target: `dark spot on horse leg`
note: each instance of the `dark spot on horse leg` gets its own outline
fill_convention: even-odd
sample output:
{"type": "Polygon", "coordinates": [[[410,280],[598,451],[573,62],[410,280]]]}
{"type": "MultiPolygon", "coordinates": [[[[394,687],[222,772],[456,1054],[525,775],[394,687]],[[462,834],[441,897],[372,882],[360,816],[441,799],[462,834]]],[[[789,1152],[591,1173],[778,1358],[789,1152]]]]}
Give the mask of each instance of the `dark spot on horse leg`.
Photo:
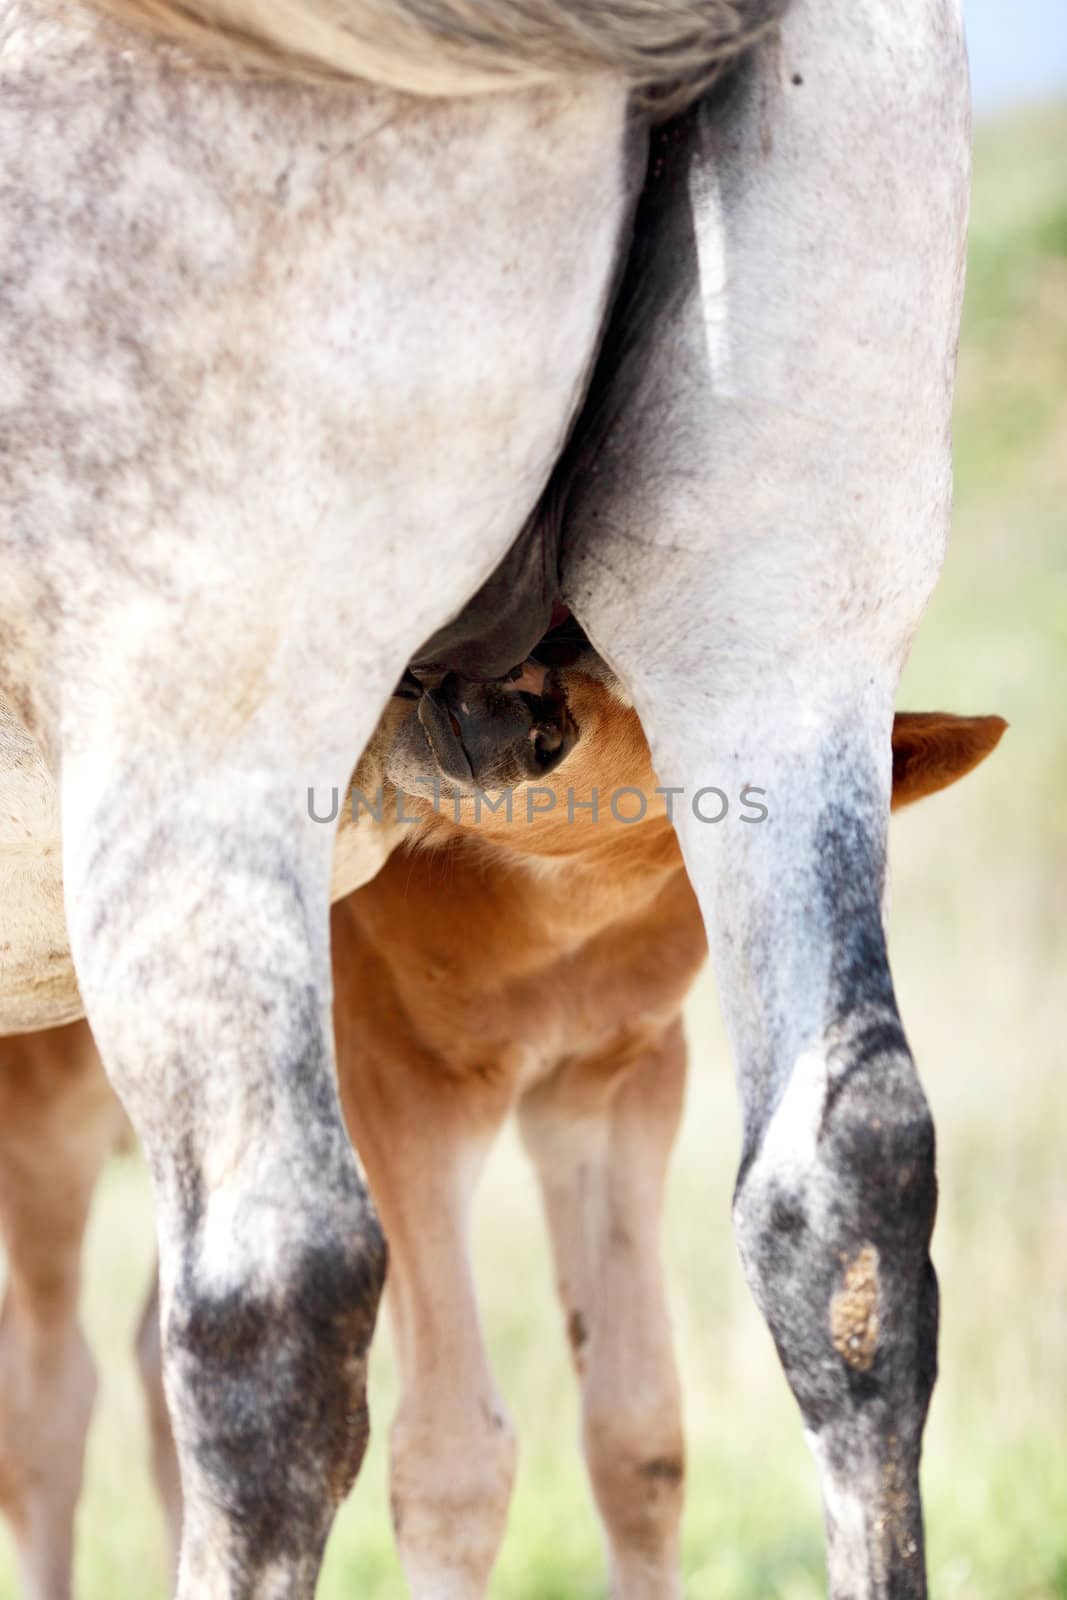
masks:
{"type": "Polygon", "coordinates": [[[770,1207],[770,1225],[777,1234],[785,1236],[799,1235],[808,1225],[803,1204],[784,1187],[774,1195],[770,1207]]]}
{"type": "Polygon", "coordinates": [[[678,1486],[684,1478],[684,1464],[679,1457],[670,1456],[652,1459],[642,1464],[638,1470],[641,1477],[651,1482],[661,1482],[671,1486],[678,1486]]]}
{"type": "Polygon", "coordinates": [[[247,1282],[220,1294],[199,1283],[192,1260],[180,1280],[166,1335],[166,1351],[182,1389],[189,1446],[205,1479],[240,1531],[239,1557],[252,1572],[276,1559],[297,1559],[321,1551],[333,1512],[354,1482],[369,1434],[365,1394],[365,1361],[385,1272],[385,1246],[376,1222],[367,1214],[357,1239],[324,1238],[295,1252],[279,1281],[267,1286],[247,1282]]]}

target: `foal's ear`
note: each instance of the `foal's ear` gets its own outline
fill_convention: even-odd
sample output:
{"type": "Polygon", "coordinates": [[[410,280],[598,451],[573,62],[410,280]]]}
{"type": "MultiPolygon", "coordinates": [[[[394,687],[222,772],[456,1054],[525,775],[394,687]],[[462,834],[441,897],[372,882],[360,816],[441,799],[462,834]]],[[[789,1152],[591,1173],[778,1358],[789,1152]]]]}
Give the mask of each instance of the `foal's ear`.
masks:
{"type": "Polygon", "coordinates": [[[967,774],[993,751],[1008,725],[1000,716],[964,717],[943,713],[903,713],[895,714],[892,734],[893,768],[892,805],[894,810],[943,789],[967,774]]]}

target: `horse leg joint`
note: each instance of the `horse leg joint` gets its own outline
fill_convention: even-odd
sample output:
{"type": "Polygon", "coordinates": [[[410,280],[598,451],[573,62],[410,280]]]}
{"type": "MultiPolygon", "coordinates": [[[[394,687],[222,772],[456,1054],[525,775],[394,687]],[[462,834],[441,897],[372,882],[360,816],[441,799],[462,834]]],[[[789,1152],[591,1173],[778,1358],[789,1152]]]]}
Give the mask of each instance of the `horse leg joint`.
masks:
{"type": "Polygon", "coordinates": [[[822,1479],[830,1557],[831,1594],[841,1600],[919,1600],[926,1594],[918,1474],[921,1434],[936,1372],[937,1285],[928,1250],[936,1203],[933,1123],[912,1060],[892,1019],[862,1033],[868,1044],[799,1062],[756,1149],[742,1169],[735,1198],[735,1222],[742,1259],[800,1406],[822,1479]]]}

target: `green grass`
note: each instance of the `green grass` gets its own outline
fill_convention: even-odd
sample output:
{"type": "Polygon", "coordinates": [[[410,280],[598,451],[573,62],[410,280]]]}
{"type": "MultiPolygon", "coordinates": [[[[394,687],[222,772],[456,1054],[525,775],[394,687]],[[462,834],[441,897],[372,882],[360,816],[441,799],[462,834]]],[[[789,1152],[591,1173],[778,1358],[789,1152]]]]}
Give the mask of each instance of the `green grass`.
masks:
{"type": "MultiPolygon", "coordinates": [[[[980,130],[977,144],[972,249],[957,410],[957,517],[946,569],[908,666],[901,705],[1004,713],[1013,724],[998,755],[961,787],[894,822],[892,952],[900,999],[940,1128],[941,1206],[934,1249],[943,1289],[942,1374],[929,1421],[924,1477],[935,1600],[1067,1600],[1067,1133],[1062,1115],[1067,964],[1067,757],[1063,702],[1067,658],[1067,107],[980,130]]],[[[819,1507],[796,1413],[736,1262],[727,1219],[739,1134],[730,1067],[708,983],[691,1005],[692,1087],[670,1195],[666,1249],[685,1390],[691,1463],[684,1559],[690,1600],[813,1600],[824,1593],[819,1507]]],[[[523,1443],[519,1480],[493,1600],[592,1600],[605,1594],[599,1535],[578,1461],[576,1412],[534,1192],[518,1148],[509,1138],[496,1153],[481,1196],[475,1244],[491,1352],[523,1443]]],[[[88,1249],[86,1320],[103,1377],[80,1522],[80,1600],[162,1600],[161,1531],[148,1481],[144,1431],[128,1345],[152,1254],[148,1195],[141,1165],[128,1157],[112,1166],[100,1191],[88,1249]]],[[[375,1352],[371,1382],[374,1435],[361,1483],[338,1519],[320,1589],[323,1600],[392,1600],[405,1592],[389,1535],[384,1472],[385,1431],[397,1389],[386,1341],[375,1352]]],[[[14,1569],[0,1548],[0,1597],[14,1595],[14,1569]]]]}

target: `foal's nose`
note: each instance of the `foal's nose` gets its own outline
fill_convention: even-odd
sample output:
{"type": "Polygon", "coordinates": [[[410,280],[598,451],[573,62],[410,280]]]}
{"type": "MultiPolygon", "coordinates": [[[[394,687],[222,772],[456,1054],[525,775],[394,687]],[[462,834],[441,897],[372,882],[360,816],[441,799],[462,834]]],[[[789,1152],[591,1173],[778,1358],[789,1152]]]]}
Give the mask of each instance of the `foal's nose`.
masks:
{"type": "Polygon", "coordinates": [[[507,679],[484,683],[449,674],[436,689],[423,695],[418,714],[443,775],[460,784],[482,788],[503,787],[551,772],[564,758],[575,742],[577,731],[567,708],[566,695],[555,673],[534,661],[523,662],[507,679]]]}

